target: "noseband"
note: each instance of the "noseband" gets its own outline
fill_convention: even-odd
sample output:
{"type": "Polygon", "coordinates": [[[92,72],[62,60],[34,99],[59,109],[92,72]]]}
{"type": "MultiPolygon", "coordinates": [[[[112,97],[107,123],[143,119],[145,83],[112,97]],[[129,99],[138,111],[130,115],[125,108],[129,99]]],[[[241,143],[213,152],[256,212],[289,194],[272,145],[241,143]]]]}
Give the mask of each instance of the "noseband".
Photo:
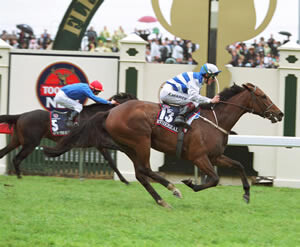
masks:
{"type": "MultiPolygon", "coordinates": [[[[259,115],[265,118],[267,117],[267,113],[268,113],[270,109],[274,104],[272,102],[268,107],[267,105],[264,111],[263,108],[262,104],[259,104],[260,101],[257,99],[257,95],[255,95],[255,92],[257,88],[256,85],[252,91],[251,89],[252,103],[252,108],[244,107],[244,106],[233,103],[228,102],[224,101],[220,101],[220,103],[222,103],[236,106],[240,108],[245,110],[247,112],[259,115]],[[259,103],[257,103],[257,104],[262,111],[263,113],[256,112],[254,109],[253,104],[254,106],[254,101],[259,103]]],[[[265,107],[265,104],[264,105],[265,107]]]]}

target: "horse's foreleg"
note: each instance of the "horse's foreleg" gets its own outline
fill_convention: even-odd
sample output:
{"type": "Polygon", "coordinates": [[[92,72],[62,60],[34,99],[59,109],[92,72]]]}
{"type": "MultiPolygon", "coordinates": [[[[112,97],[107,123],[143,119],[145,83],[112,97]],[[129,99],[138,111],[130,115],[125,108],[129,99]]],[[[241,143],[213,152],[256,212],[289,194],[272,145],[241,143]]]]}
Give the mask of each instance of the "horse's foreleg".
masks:
{"type": "Polygon", "coordinates": [[[194,184],[191,179],[185,180],[183,180],[181,181],[196,192],[212,187],[217,186],[218,182],[219,182],[219,178],[214,169],[214,168],[209,159],[207,156],[203,156],[203,157],[197,159],[193,161],[194,165],[195,165],[205,174],[210,178],[206,183],[199,185],[194,184]]]}
{"type": "Polygon", "coordinates": [[[104,157],[108,162],[108,163],[112,169],[113,169],[115,173],[116,172],[121,182],[122,182],[128,185],[129,183],[122,175],[116,166],[114,161],[113,160],[111,156],[107,150],[108,149],[98,148],[99,151],[104,157]]]}
{"type": "Polygon", "coordinates": [[[239,174],[240,174],[241,180],[243,184],[243,188],[245,193],[243,196],[244,199],[248,204],[250,200],[250,186],[248,182],[247,176],[245,170],[243,166],[239,161],[233,160],[228,157],[224,155],[222,155],[216,159],[216,161],[215,165],[220,166],[232,167],[238,170],[239,174]]]}
{"type": "Polygon", "coordinates": [[[15,156],[13,160],[13,164],[15,168],[16,174],[18,178],[22,178],[21,176],[20,165],[23,160],[30,154],[33,152],[36,146],[23,146],[20,152],[15,156]]]}

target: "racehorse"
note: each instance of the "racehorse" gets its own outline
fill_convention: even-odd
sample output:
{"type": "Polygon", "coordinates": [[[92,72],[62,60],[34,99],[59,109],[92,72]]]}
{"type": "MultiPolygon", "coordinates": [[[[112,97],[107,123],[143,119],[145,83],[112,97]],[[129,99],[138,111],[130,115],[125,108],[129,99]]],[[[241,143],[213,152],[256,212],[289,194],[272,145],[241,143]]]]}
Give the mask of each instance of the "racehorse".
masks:
{"type": "MultiPolygon", "coordinates": [[[[26,157],[34,151],[37,146],[39,146],[42,138],[47,138],[56,142],[62,137],[60,136],[56,136],[51,133],[50,118],[49,112],[44,110],[35,110],[17,115],[0,115],[0,123],[6,123],[13,127],[13,134],[10,143],[4,148],[0,150],[0,158],[1,158],[13,150],[21,145],[22,149],[13,159],[13,164],[18,178],[21,178],[20,164],[26,157]]],[[[105,104],[95,103],[90,105],[84,106],[82,111],[79,116],[79,124],[80,124],[90,117],[98,112],[110,110],[114,106],[105,104]]],[[[117,168],[109,152],[105,149],[100,149],[98,149],[100,152],[108,162],[110,166],[117,174],[122,182],[129,184],[121,174],[117,168]]],[[[120,104],[132,99],[136,99],[136,97],[127,93],[120,93],[109,98],[116,100],[120,104]]]]}
{"type": "MultiPolygon", "coordinates": [[[[151,147],[159,151],[170,154],[176,154],[177,135],[168,131],[161,127],[155,124],[157,115],[160,110],[159,104],[149,102],[132,100],[125,103],[117,107],[106,113],[99,113],[95,115],[87,122],[78,128],[73,130],[52,148],[44,148],[45,154],[52,157],[58,156],[75,146],[97,146],[101,145],[106,147],[118,145],[119,149],[124,152],[132,161],[134,165],[137,180],[142,184],[158,204],[165,207],[170,207],[152,187],[147,178],[153,179],[172,191],[174,195],[181,198],[181,193],[175,186],[167,180],[151,170],[149,160],[151,147]],[[107,136],[102,136],[106,133],[107,136]]],[[[246,83],[242,87],[235,84],[231,87],[223,90],[220,94],[220,103],[213,105],[201,106],[201,116],[208,120],[204,122],[201,118],[193,121],[190,130],[185,134],[183,143],[182,158],[190,161],[209,177],[204,184],[198,185],[194,184],[191,179],[181,181],[196,192],[218,185],[219,178],[212,165],[230,167],[237,169],[240,175],[244,191],[243,199],[248,203],[250,200],[250,188],[243,165],[239,162],[231,159],[223,155],[228,139],[229,132],[244,113],[252,113],[261,117],[269,119],[273,124],[282,120],[283,114],[280,110],[262,90],[250,83],[246,83]]]]}

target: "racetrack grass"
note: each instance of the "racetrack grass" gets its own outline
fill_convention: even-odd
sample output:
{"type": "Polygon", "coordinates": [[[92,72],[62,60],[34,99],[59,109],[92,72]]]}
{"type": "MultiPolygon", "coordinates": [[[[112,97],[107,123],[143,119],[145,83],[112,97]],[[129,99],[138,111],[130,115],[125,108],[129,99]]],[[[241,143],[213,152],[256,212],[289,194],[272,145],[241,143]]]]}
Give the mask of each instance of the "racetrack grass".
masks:
{"type": "Polygon", "coordinates": [[[153,184],[158,193],[174,208],[168,209],[159,207],[139,183],[133,182],[127,186],[118,181],[106,180],[89,180],[79,181],[78,179],[30,176],[25,176],[20,180],[13,176],[0,176],[0,247],[38,246],[79,247],[91,246],[118,247],[154,247],[159,246],[163,247],[226,246],[230,247],[241,246],[252,246],[256,247],[269,246],[289,246],[294,247],[300,245],[300,189],[293,189],[252,186],[250,204],[246,204],[242,199],[242,186],[220,186],[196,193],[181,183],[177,185],[183,195],[183,199],[175,198],[170,191],[158,184],[153,184]]]}

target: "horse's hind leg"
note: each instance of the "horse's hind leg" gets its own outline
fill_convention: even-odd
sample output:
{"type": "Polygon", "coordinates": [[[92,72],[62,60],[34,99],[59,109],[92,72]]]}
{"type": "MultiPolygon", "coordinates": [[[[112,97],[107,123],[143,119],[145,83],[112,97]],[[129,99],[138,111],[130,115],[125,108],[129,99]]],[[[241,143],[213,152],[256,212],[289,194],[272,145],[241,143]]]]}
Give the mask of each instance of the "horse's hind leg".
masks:
{"type": "Polygon", "coordinates": [[[244,193],[243,197],[246,202],[249,203],[250,199],[250,186],[248,182],[247,176],[245,170],[243,166],[239,161],[233,160],[228,157],[224,155],[221,155],[221,156],[217,158],[215,162],[216,162],[215,165],[220,166],[232,167],[238,170],[239,173],[243,184],[244,193]]]}
{"type": "Polygon", "coordinates": [[[158,204],[163,207],[170,208],[170,205],[165,202],[155,190],[151,185],[147,179],[145,174],[147,174],[146,169],[150,169],[149,165],[150,151],[150,147],[149,143],[148,145],[146,144],[150,142],[146,140],[138,143],[141,145],[137,145],[135,150],[131,148],[124,146],[123,145],[123,149],[127,155],[132,161],[134,165],[136,178],[144,187],[153,198],[156,202],[158,204]]]}
{"type": "Polygon", "coordinates": [[[107,150],[108,149],[98,148],[99,151],[104,157],[108,162],[108,163],[112,169],[113,169],[115,173],[116,172],[121,182],[122,182],[128,185],[129,183],[122,175],[116,166],[114,161],[113,160],[111,156],[107,150]]]}
{"type": "Polygon", "coordinates": [[[193,161],[194,165],[195,165],[205,174],[210,178],[206,183],[199,185],[194,184],[191,179],[181,181],[185,184],[191,188],[196,192],[212,187],[217,186],[218,182],[219,182],[219,178],[215,171],[213,166],[210,161],[208,157],[205,155],[193,161]]]}
{"type": "Polygon", "coordinates": [[[13,162],[15,168],[16,174],[18,178],[22,178],[21,175],[20,167],[20,163],[30,154],[33,152],[36,146],[34,145],[24,145],[18,154],[14,157],[13,162]]]}
{"type": "Polygon", "coordinates": [[[0,159],[2,158],[11,151],[18,147],[20,144],[17,138],[17,136],[13,136],[11,141],[10,142],[7,146],[0,150],[0,159]]]}
{"type": "Polygon", "coordinates": [[[182,195],[180,191],[175,187],[176,186],[164,178],[162,177],[158,174],[154,172],[149,168],[145,168],[147,169],[142,170],[143,174],[151,178],[157,182],[164,186],[169,190],[173,192],[173,195],[179,198],[182,198],[182,195]]]}
{"type": "Polygon", "coordinates": [[[147,180],[145,176],[140,172],[136,170],[136,177],[137,179],[144,187],[150,194],[159,205],[167,208],[171,208],[169,204],[164,201],[147,180]]]}

